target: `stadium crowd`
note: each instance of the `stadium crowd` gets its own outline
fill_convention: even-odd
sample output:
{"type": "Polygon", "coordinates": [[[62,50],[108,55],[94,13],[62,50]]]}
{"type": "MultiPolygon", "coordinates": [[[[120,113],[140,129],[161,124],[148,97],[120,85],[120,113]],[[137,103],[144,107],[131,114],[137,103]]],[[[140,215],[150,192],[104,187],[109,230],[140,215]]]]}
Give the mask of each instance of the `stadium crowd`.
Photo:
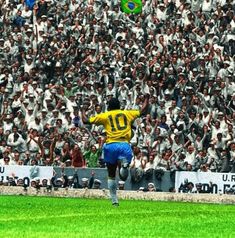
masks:
{"type": "Polygon", "coordinates": [[[104,167],[102,160],[102,146],[105,141],[105,134],[102,127],[92,126],[84,126],[81,120],[81,109],[85,109],[88,117],[107,110],[107,101],[114,96],[120,100],[123,109],[137,109],[141,107],[146,94],[150,95],[149,104],[144,116],[133,123],[133,137],[131,141],[133,148],[133,160],[130,168],[139,168],[146,172],[153,169],[163,171],[199,171],[226,172],[235,171],[235,82],[234,58],[235,48],[235,6],[233,0],[166,0],[162,1],[152,0],[143,0],[142,14],[125,14],[120,9],[119,1],[95,0],[41,0],[35,1],[0,0],[0,137],[1,165],[25,165],[91,167],[104,167]]]}

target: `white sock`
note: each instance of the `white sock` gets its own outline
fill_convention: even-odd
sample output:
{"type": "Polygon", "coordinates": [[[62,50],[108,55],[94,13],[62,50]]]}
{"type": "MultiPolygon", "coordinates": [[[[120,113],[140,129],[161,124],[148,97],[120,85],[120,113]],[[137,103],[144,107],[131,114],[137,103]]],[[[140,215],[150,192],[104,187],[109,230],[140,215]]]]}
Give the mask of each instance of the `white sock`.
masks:
{"type": "Polygon", "coordinates": [[[110,196],[112,201],[112,203],[118,203],[117,192],[117,185],[115,180],[113,179],[108,179],[108,187],[110,192],[110,196]]]}

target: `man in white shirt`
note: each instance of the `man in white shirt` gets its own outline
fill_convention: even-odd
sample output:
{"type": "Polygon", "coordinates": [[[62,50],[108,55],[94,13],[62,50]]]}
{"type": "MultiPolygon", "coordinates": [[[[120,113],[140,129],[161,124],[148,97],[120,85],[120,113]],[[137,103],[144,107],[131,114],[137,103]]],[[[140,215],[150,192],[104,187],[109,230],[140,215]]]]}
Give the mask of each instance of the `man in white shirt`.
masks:
{"type": "Polygon", "coordinates": [[[28,125],[28,130],[32,129],[36,129],[40,134],[43,132],[43,126],[41,122],[39,117],[35,117],[35,120],[34,121],[30,121],[28,125]]]}
{"type": "Polygon", "coordinates": [[[24,66],[24,71],[28,73],[30,73],[30,70],[34,67],[34,63],[32,57],[30,56],[26,56],[26,60],[24,66]]]}
{"type": "Polygon", "coordinates": [[[187,163],[192,165],[192,164],[195,159],[196,152],[194,146],[190,145],[191,146],[188,146],[186,154],[186,157],[184,161],[187,162],[187,163]]]}
{"type": "Polygon", "coordinates": [[[36,153],[38,153],[40,148],[39,146],[38,139],[39,141],[38,131],[35,129],[34,128],[30,134],[29,133],[29,138],[27,140],[27,146],[28,150],[31,154],[32,155],[36,155],[36,153]]]}
{"type": "Polygon", "coordinates": [[[17,131],[18,130],[16,126],[15,128],[14,126],[13,131],[8,137],[7,141],[7,145],[12,147],[13,150],[17,150],[20,154],[23,154],[26,150],[26,143],[24,139],[22,137],[17,131]]]}
{"type": "Polygon", "coordinates": [[[3,130],[5,134],[7,131],[11,131],[13,127],[13,122],[12,118],[10,114],[8,114],[7,116],[6,114],[5,120],[3,122],[3,130]]]}

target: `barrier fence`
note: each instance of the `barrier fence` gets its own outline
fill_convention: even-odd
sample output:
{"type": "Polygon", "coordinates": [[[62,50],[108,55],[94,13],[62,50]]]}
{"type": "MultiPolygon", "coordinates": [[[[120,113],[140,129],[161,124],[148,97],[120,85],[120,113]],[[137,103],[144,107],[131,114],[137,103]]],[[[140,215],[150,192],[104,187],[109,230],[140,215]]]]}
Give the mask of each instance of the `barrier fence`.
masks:
{"type": "MultiPolygon", "coordinates": [[[[176,190],[176,192],[193,192],[198,193],[198,192],[219,194],[224,193],[230,189],[235,189],[235,174],[229,173],[221,173],[191,172],[177,171],[175,175],[168,171],[165,171],[160,179],[153,172],[153,176],[148,177],[144,175],[139,182],[133,182],[130,175],[125,182],[125,190],[129,190],[136,191],[141,187],[146,188],[149,182],[154,183],[157,191],[169,192],[170,189],[174,187],[176,190]],[[184,191],[182,190],[188,188],[184,191]]],[[[62,172],[62,168],[58,167],[51,167],[29,166],[0,166],[0,180],[3,181],[7,180],[10,177],[15,177],[17,181],[17,179],[31,180],[36,178],[41,180],[46,179],[51,179],[54,175],[59,179],[64,173],[68,176],[78,175],[79,180],[80,184],[82,180],[84,178],[90,179],[92,175],[93,177],[101,181],[101,188],[107,189],[107,172],[106,168],[76,168],[66,167],[62,172]]],[[[117,182],[120,181],[117,176],[117,182]]]]}

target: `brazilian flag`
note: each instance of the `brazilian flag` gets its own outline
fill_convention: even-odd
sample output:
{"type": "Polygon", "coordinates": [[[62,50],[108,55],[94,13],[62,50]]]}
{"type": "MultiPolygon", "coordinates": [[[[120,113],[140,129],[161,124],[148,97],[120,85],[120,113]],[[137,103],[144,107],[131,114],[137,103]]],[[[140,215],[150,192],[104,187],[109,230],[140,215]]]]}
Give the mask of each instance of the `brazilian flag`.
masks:
{"type": "Polygon", "coordinates": [[[121,7],[123,12],[128,13],[128,14],[133,13],[138,14],[136,13],[141,13],[142,9],[142,0],[121,0],[121,7]]]}

